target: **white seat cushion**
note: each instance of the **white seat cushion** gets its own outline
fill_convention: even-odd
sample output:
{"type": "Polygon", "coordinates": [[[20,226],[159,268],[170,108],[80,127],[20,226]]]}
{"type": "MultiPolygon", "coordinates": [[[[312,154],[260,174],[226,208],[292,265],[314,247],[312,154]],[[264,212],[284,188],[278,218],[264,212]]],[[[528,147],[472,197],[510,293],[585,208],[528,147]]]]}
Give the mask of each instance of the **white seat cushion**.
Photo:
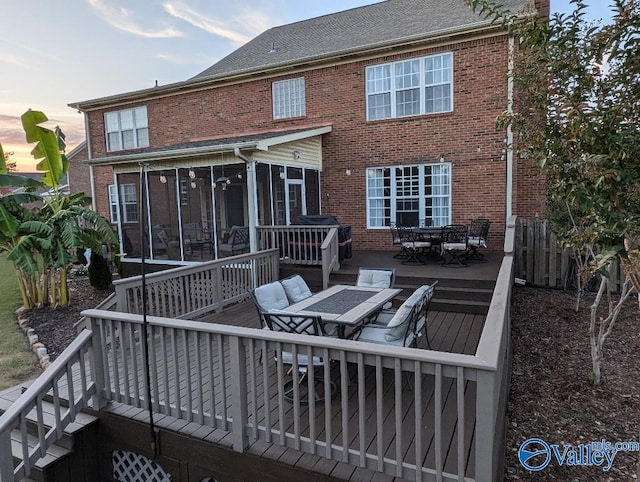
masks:
{"type": "Polygon", "coordinates": [[[361,330],[360,334],[357,339],[359,341],[389,345],[394,346],[402,346],[404,340],[400,339],[388,340],[387,341],[386,334],[389,330],[387,329],[370,325],[371,326],[366,326],[361,330]]]}
{"type": "Polygon", "coordinates": [[[386,270],[363,269],[359,271],[356,285],[360,287],[389,288],[391,287],[392,271],[386,270]]]}
{"type": "Polygon", "coordinates": [[[414,306],[420,301],[424,294],[430,287],[429,285],[423,285],[415,290],[399,308],[387,324],[388,329],[385,334],[386,339],[389,341],[395,340],[403,338],[406,331],[406,325],[409,321],[409,317],[414,306]]]}
{"type": "Polygon", "coordinates": [[[308,286],[301,275],[295,275],[291,277],[280,281],[288,299],[291,304],[296,303],[312,296],[312,294],[308,286]]]}
{"type": "Polygon", "coordinates": [[[254,291],[254,295],[258,303],[261,310],[264,311],[281,310],[287,308],[290,304],[285,291],[281,283],[277,281],[257,287],[254,291]]]}
{"type": "Polygon", "coordinates": [[[461,251],[466,249],[468,244],[464,243],[443,243],[442,248],[445,250],[450,250],[461,251]]]}

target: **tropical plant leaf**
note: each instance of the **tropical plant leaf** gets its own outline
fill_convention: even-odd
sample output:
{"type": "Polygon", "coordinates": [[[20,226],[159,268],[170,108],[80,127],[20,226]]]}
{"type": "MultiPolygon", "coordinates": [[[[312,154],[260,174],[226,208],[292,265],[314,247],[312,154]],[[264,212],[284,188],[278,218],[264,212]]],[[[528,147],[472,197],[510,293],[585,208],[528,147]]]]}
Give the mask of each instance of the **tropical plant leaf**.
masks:
{"type": "Polygon", "coordinates": [[[12,238],[17,235],[18,229],[20,225],[20,221],[10,212],[4,204],[0,203],[0,232],[4,237],[8,238],[12,238]]]}
{"type": "Polygon", "coordinates": [[[0,171],[0,187],[23,187],[27,190],[33,190],[44,187],[42,186],[44,185],[40,182],[27,176],[16,174],[2,174],[0,171]]]}
{"type": "Polygon", "coordinates": [[[37,142],[31,153],[35,159],[40,161],[37,165],[37,170],[45,172],[43,179],[44,184],[57,189],[61,180],[68,170],[68,161],[65,156],[61,153],[59,146],[59,139],[53,131],[44,127],[38,125],[48,120],[45,114],[39,111],[34,111],[30,109],[22,115],[22,122],[26,137],[28,143],[37,142]]]}
{"type": "Polygon", "coordinates": [[[0,175],[3,175],[7,173],[6,161],[3,149],[1,143],[0,146],[0,175]]]}

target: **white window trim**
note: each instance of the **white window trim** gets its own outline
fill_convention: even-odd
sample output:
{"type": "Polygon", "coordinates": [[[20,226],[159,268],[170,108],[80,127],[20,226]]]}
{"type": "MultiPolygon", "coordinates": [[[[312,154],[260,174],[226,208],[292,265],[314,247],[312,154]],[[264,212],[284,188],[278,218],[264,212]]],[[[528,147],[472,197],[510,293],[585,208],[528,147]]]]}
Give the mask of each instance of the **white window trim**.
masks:
{"type": "Polygon", "coordinates": [[[148,122],[148,115],[146,106],[139,106],[134,108],[105,112],[104,117],[105,141],[107,152],[113,152],[123,150],[149,147],[148,122]],[[122,123],[121,118],[124,112],[130,112],[132,119],[132,129],[122,129],[122,123]],[[129,148],[124,147],[123,133],[128,131],[132,131],[133,139],[133,147],[129,148]],[[117,129],[109,130],[107,116],[117,116],[117,129]],[[136,119],[136,111],[144,111],[143,122],[138,126],[136,119]],[[118,134],[118,146],[112,146],[110,142],[110,134],[118,134]],[[139,131],[143,129],[147,129],[146,142],[142,142],[138,136],[139,131]]]}
{"type": "Polygon", "coordinates": [[[437,54],[416,58],[404,59],[394,62],[373,65],[365,67],[365,76],[366,120],[372,122],[391,119],[413,117],[420,115],[432,115],[453,112],[454,108],[454,59],[453,52],[443,52],[437,54]],[[426,59],[447,55],[451,57],[451,79],[449,83],[450,89],[449,93],[451,101],[450,109],[446,110],[431,112],[426,112],[426,100],[425,91],[427,87],[434,87],[447,84],[447,82],[440,82],[427,85],[425,79],[425,69],[426,59]],[[395,76],[395,66],[411,60],[419,60],[419,75],[420,111],[418,114],[414,114],[397,116],[396,93],[407,89],[403,88],[401,89],[396,87],[395,76]],[[369,71],[384,66],[389,66],[390,76],[390,89],[376,92],[369,92],[368,87],[369,71]],[[391,106],[389,117],[384,117],[371,119],[369,114],[370,110],[370,95],[388,93],[389,93],[391,106]]]}
{"type": "Polygon", "coordinates": [[[306,86],[304,77],[299,77],[272,82],[272,101],[273,119],[276,120],[299,117],[304,117],[306,114],[306,86]]]}
{"type": "Polygon", "coordinates": [[[452,189],[453,185],[452,174],[452,164],[448,162],[443,163],[433,163],[371,167],[366,169],[367,177],[365,189],[366,199],[366,219],[367,229],[375,230],[388,229],[389,225],[379,226],[371,226],[370,199],[390,199],[390,214],[389,221],[393,223],[396,218],[396,200],[398,199],[396,185],[395,168],[408,168],[417,166],[419,169],[419,206],[418,215],[419,219],[424,219],[426,211],[426,198],[432,199],[448,197],[447,208],[448,214],[448,218],[444,221],[443,225],[451,224],[452,208],[452,189]],[[428,166],[440,166],[445,164],[448,168],[449,183],[448,181],[449,191],[448,196],[444,196],[439,194],[433,194],[430,196],[424,196],[425,188],[425,168],[428,166]],[[370,170],[376,170],[379,169],[390,169],[390,186],[392,186],[390,196],[376,196],[372,198],[369,194],[369,186],[368,179],[370,170]]]}
{"type": "Polygon", "coordinates": [[[138,204],[136,189],[136,185],[131,183],[125,184],[111,184],[108,186],[110,210],[111,223],[118,224],[120,214],[122,217],[122,224],[137,223],[140,215],[139,210],[137,212],[137,218],[133,220],[129,220],[127,214],[126,205],[133,205],[137,206],[138,204]],[[135,199],[128,202],[126,201],[125,192],[126,189],[130,189],[132,186],[134,194],[136,194],[135,199]],[[120,195],[116,195],[117,192],[120,195]]]}

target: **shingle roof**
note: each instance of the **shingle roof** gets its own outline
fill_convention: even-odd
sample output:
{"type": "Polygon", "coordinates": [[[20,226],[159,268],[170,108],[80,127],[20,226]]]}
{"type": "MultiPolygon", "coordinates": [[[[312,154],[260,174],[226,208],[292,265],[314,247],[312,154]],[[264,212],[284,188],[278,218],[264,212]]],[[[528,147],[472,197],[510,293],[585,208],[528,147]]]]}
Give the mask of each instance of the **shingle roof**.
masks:
{"type": "MultiPolygon", "coordinates": [[[[269,29],[190,80],[220,77],[243,72],[248,72],[317,59],[425,38],[433,37],[440,34],[490,23],[472,11],[463,0],[388,0],[382,2],[269,29]]],[[[514,12],[520,10],[527,2],[523,0],[503,0],[504,7],[514,12]]]]}

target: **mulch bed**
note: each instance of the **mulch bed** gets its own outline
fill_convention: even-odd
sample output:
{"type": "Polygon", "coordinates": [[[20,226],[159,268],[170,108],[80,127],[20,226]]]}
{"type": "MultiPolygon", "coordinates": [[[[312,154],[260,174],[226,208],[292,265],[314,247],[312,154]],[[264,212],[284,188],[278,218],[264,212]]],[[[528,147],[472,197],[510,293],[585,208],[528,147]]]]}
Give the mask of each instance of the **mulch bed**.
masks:
{"type": "MultiPolygon", "coordinates": [[[[636,297],[627,302],[611,336],[605,346],[605,360],[602,365],[602,385],[597,387],[588,380],[591,367],[588,330],[589,310],[594,295],[587,294],[578,313],[574,312],[575,294],[541,288],[519,287],[514,292],[512,339],[513,345],[513,370],[507,417],[506,470],[505,481],[637,481],[638,452],[619,452],[610,471],[604,472],[601,467],[593,467],[558,465],[554,460],[540,472],[527,472],[518,461],[518,449],[525,440],[536,436],[550,444],[570,444],[574,447],[588,442],[605,440],[613,443],[623,441],[640,441],[640,383],[637,376],[640,363],[640,317],[636,297]]],[[[110,291],[99,291],[91,287],[86,277],[70,278],[71,304],[66,308],[32,310],[25,312],[29,326],[34,328],[53,360],[75,337],[74,325],[79,319],[82,310],[94,307],[109,295],[110,291]]]]}

